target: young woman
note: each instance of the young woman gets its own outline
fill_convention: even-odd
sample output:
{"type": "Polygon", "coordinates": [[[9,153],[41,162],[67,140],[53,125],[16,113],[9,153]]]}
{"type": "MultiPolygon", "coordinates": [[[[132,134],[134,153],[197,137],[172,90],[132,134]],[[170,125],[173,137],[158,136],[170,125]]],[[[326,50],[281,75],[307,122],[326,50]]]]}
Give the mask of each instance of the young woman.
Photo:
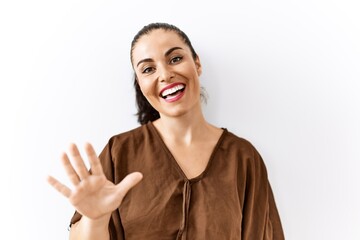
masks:
{"type": "Polygon", "coordinates": [[[90,144],[86,145],[85,149],[92,171],[88,171],[76,146],[72,145],[70,149],[70,156],[63,154],[62,159],[64,167],[74,187],[73,191],[50,176],[49,183],[66,197],[77,211],[71,221],[70,239],[157,239],[233,239],[256,240],[285,239],[264,163],[255,148],[247,141],[234,135],[226,129],[213,126],[205,120],[201,107],[201,90],[199,78],[202,71],[201,63],[187,36],[175,26],[163,23],[154,23],[146,26],[134,37],[131,48],[131,60],[135,75],[135,85],[140,127],[112,137],[98,158],[90,144]]]}

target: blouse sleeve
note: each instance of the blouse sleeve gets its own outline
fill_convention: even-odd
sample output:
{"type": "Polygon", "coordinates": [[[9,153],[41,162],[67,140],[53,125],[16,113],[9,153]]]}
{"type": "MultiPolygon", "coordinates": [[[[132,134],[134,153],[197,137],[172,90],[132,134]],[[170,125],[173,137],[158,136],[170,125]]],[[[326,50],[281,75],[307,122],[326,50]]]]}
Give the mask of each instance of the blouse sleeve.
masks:
{"type": "Polygon", "coordinates": [[[280,219],[270,184],[268,180],[266,167],[259,153],[253,148],[253,157],[247,166],[246,173],[246,183],[245,196],[243,206],[242,236],[242,240],[285,240],[280,219]]]}
{"type": "MultiPolygon", "coordinates": [[[[111,140],[105,147],[99,156],[100,161],[105,175],[110,181],[114,182],[114,164],[112,159],[111,148],[111,140]]],[[[123,240],[125,239],[124,235],[124,231],[122,225],[119,212],[118,210],[115,210],[112,214],[109,224],[109,228],[110,240],[123,240]]],[[[81,219],[82,215],[76,211],[75,212],[70,222],[70,227],[81,219]]]]}

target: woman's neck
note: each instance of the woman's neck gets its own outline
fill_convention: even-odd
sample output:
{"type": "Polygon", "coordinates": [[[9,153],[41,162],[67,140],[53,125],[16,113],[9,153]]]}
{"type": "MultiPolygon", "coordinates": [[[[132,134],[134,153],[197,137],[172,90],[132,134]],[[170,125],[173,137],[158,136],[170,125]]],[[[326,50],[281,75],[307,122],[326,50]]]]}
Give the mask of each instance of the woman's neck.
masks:
{"type": "Polygon", "coordinates": [[[154,125],[157,129],[163,138],[164,142],[170,142],[179,144],[184,145],[189,145],[193,143],[206,140],[211,133],[219,130],[219,129],[207,123],[201,111],[198,112],[184,115],[175,117],[162,116],[157,120],[153,122],[154,125]]]}

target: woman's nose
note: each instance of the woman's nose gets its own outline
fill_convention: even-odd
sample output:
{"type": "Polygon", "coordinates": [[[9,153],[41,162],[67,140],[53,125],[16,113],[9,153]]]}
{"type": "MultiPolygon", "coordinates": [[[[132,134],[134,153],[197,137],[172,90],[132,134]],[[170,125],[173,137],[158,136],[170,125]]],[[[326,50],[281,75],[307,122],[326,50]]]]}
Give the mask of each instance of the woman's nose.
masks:
{"type": "Polygon", "coordinates": [[[159,68],[158,67],[159,79],[161,82],[165,82],[170,81],[171,78],[173,78],[174,74],[170,68],[166,66],[163,66],[159,68]]]}

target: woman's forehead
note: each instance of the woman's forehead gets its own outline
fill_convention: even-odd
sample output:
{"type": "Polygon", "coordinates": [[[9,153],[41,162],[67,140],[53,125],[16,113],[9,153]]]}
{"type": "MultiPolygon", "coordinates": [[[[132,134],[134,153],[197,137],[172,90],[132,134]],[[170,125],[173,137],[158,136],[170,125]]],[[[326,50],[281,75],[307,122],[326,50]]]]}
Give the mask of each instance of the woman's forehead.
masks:
{"type": "Polygon", "coordinates": [[[133,55],[134,61],[140,58],[148,57],[150,58],[154,55],[160,54],[161,55],[171,48],[175,47],[179,47],[183,49],[187,49],[187,46],[180,36],[176,32],[169,30],[171,31],[160,29],[156,29],[147,34],[140,37],[134,47],[133,51],[133,55]]]}

